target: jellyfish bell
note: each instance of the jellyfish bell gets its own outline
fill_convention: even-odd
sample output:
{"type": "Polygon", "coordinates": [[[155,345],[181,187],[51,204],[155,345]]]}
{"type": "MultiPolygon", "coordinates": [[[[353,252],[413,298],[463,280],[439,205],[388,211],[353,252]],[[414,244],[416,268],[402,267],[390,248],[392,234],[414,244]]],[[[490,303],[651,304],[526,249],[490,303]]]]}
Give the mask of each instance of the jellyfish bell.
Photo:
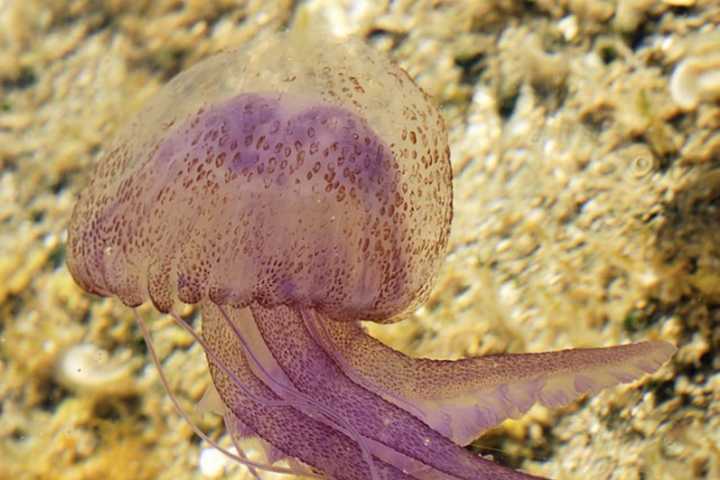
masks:
{"type": "Polygon", "coordinates": [[[451,175],[446,130],[439,112],[403,71],[363,45],[351,41],[340,49],[304,42],[301,49],[283,41],[221,53],[183,72],[159,92],[116,138],[75,207],[69,234],[69,268],[77,282],[89,291],[117,296],[131,307],[149,299],[164,313],[176,302],[195,303],[208,299],[217,304],[248,305],[255,301],[267,306],[293,304],[328,312],[336,319],[365,319],[385,321],[424,300],[446,249],[451,212],[451,175]]]}

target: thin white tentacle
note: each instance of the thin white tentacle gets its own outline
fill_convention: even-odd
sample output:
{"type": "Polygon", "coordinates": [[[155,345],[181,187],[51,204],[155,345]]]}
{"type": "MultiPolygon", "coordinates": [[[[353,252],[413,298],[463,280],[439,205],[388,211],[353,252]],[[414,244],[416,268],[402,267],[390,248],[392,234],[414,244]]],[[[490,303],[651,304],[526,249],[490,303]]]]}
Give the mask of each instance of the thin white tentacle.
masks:
{"type": "MultiPolygon", "coordinates": [[[[158,357],[153,344],[151,335],[147,325],[134,308],[133,310],[139,324],[149,352],[152,360],[158,371],[160,379],[174,406],[183,419],[189,424],[196,434],[226,456],[250,469],[257,469],[275,473],[293,475],[297,475],[300,473],[290,469],[280,467],[276,467],[255,462],[245,458],[239,449],[237,455],[229,451],[213,440],[192,421],[186,411],[180,406],[179,402],[173,393],[158,357]]],[[[321,479],[322,477],[312,474],[303,475],[321,479]]],[[[193,329],[192,334],[197,337],[193,329]]],[[[180,319],[181,324],[186,323],[180,319]]]]}

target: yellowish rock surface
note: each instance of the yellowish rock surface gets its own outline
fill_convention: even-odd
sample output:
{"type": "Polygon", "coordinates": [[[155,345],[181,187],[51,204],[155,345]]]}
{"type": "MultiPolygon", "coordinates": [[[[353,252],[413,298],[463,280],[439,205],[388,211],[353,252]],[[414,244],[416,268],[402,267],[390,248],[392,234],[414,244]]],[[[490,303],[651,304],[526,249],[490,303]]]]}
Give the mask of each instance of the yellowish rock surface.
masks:
{"type": "MultiPolygon", "coordinates": [[[[701,96],[691,110],[675,103],[670,92],[671,72],[691,55],[719,55],[720,44],[707,39],[701,53],[687,46],[715,28],[720,18],[720,6],[713,0],[527,2],[519,0],[390,2],[361,0],[187,1],[0,1],[0,413],[0,479],[199,479],[201,445],[174,411],[149,361],[132,313],[115,300],[91,298],[74,285],[64,265],[65,228],[77,193],[87,182],[92,166],[119,125],[171,76],[216,51],[285,29],[321,26],[337,35],[357,35],[397,60],[441,106],[449,124],[455,182],[455,216],[448,258],[430,301],[404,322],[370,329],[382,340],[406,352],[435,358],[608,345],[650,338],[665,338],[680,347],[673,363],[639,383],[610,390],[559,412],[538,408],[478,439],[473,448],[506,464],[556,479],[720,478],[720,202],[720,108],[714,95],[701,96]],[[68,351],[87,344],[128,364],[103,388],[58,376],[68,351]],[[117,377],[130,385],[117,389],[117,377]]],[[[152,322],[158,351],[182,405],[192,411],[209,384],[201,349],[147,305],[138,312],[152,322]]],[[[220,418],[199,412],[194,416],[201,427],[221,439],[220,418]]],[[[230,478],[247,478],[238,467],[228,469],[230,478]]]]}

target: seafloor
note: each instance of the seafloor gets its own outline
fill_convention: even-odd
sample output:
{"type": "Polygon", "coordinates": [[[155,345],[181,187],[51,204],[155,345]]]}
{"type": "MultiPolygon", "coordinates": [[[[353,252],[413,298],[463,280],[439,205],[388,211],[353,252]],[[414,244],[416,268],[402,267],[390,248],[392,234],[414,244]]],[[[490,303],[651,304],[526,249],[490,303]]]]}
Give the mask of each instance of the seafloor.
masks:
{"type": "MultiPolygon", "coordinates": [[[[557,479],[720,479],[720,103],[720,7],[715,0],[634,0],[302,1],[0,0],[0,479],[203,479],[199,456],[206,447],[177,416],[150,362],[132,313],[118,301],[91,298],[74,285],[64,264],[65,230],[75,198],[117,127],[172,75],[214,52],[288,28],[325,27],[340,35],[357,35],[395,58],[442,107],[450,128],[456,207],[449,254],[430,301],[406,322],[372,330],[381,339],[408,353],[439,358],[613,344],[662,337],[680,348],[670,364],[638,383],[611,389],[558,412],[539,408],[477,440],[473,447],[505,464],[557,479]],[[684,64],[686,72],[674,87],[671,81],[684,64]]],[[[191,411],[207,385],[206,364],[197,345],[146,306],[139,312],[152,322],[156,343],[181,403],[191,411]]],[[[198,423],[222,441],[219,417],[195,412],[198,423]]],[[[242,469],[227,467],[228,478],[246,478],[242,469]]]]}

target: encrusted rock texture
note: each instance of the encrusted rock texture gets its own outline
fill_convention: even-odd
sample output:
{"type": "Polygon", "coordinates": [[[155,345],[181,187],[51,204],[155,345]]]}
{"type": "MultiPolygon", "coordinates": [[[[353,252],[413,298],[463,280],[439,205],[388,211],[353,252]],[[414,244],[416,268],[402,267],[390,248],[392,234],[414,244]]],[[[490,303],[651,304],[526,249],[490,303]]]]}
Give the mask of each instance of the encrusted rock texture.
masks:
{"type": "MultiPolygon", "coordinates": [[[[369,329],[375,336],[408,354],[451,359],[480,354],[602,346],[654,338],[669,340],[680,348],[672,362],[653,375],[555,411],[535,407],[522,419],[507,421],[469,447],[514,468],[557,479],[720,479],[720,81],[720,6],[713,0],[630,0],[304,1],[72,1],[24,0],[0,4],[0,479],[197,479],[226,474],[227,478],[251,478],[237,465],[214,471],[200,468],[200,452],[207,448],[177,414],[159,382],[132,312],[116,300],[92,298],[75,286],[64,264],[66,227],[75,198],[113,134],[146,99],[176,73],[215,52],[291,28],[358,36],[396,60],[438,102],[448,123],[455,180],[455,212],[448,256],[429,302],[401,323],[369,329]]],[[[138,313],[151,322],[156,344],[175,394],[200,426],[225,445],[220,417],[194,409],[210,380],[200,347],[146,304],[138,313]]],[[[182,314],[200,324],[192,308],[182,314]]]]}

